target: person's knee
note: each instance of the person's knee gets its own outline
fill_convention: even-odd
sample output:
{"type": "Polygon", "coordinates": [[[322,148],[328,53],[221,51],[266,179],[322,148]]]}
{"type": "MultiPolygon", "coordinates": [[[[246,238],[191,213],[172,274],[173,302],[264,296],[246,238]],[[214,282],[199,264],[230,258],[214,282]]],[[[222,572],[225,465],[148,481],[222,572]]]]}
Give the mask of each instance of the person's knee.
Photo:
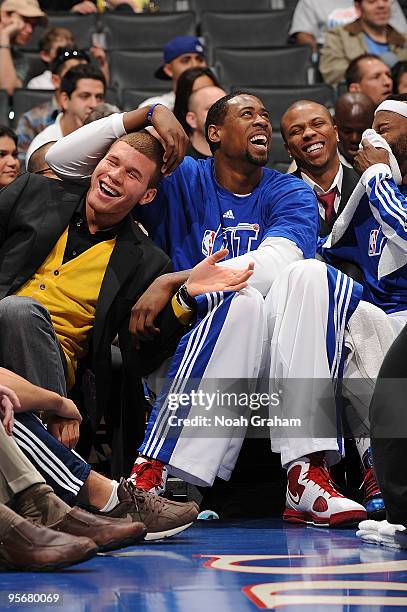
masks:
{"type": "Polygon", "coordinates": [[[264,298],[260,292],[256,289],[249,286],[239,292],[235,297],[236,305],[236,309],[245,322],[255,319],[258,316],[263,313],[264,307],[264,298]]]}
{"type": "Polygon", "coordinates": [[[0,323],[4,325],[6,323],[15,326],[28,320],[37,315],[49,318],[49,313],[45,307],[34,299],[29,297],[17,296],[7,296],[0,301],[0,323]]]}

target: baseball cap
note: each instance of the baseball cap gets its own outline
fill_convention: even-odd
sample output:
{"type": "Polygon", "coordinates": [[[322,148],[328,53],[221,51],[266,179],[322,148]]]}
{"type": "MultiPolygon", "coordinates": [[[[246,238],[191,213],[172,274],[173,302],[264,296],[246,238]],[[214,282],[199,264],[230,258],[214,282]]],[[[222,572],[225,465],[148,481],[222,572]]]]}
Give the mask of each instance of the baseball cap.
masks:
{"type": "Polygon", "coordinates": [[[0,10],[6,12],[15,12],[23,17],[32,18],[41,18],[46,19],[46,14],[41,10],[37,0],[4,0],[0,7],[0,10]]]}
{"type": "Polygon", "coordinates": [[[190,36],[179,36],[174,38],[166,44],[163,50],[163,64],[155,73],[155,77],[160,79],[171,80],[169,76],[164,73],[163,69],[164,65],[182,55],[190,53],[196,53],[205,57],[205,48],[198,37],[190,36]]]}

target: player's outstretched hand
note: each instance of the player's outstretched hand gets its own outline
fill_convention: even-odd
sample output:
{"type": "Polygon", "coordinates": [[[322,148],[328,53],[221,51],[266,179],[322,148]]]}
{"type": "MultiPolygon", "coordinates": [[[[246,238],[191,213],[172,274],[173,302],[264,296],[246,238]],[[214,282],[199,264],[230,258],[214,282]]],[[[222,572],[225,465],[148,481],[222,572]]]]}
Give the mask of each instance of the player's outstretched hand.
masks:
{"type": "Polygon", "coordinates": [[[370,144],[368,140],[364,139],[362,143],[363,148],[359,150],[354,159],[354,167],[356,171],[361,176],[367,169],[375,164],[381,163],[389,165],[389,153],[385,149],[381,148],[377,148],[370,144]]]}
{"type": "Polygon", "coordinates": [[[228,249],[223,249],[208,257],[193,268],[186,283],[188,294],[192,297],[208,292],[217,291],[238,291],[247,286],[248,279],[252,276],[254,268],[254,262],[250,263],[246,269],[235,269],[218,265],[217,264],[228,255],[228,249]]]}
{"type": "Polygon", "coordinates": [[[163,159],[162,173],[165,175],[171,174],[181,162],[185,155],[189,140],[182,127],[171,111],[161,104],[155,107],[152,117],[152,124],[155,129],[162,140],[165,148],[165,153],[163,159]]]}
{"type": "Polygon", "coordinates": [[[20,402],[15,392],[3,385],[0,385],[0,418],[7,434],[11,436],[12,434],[14,423],[14,410],[18,411],[21,409],[20,402]]]}

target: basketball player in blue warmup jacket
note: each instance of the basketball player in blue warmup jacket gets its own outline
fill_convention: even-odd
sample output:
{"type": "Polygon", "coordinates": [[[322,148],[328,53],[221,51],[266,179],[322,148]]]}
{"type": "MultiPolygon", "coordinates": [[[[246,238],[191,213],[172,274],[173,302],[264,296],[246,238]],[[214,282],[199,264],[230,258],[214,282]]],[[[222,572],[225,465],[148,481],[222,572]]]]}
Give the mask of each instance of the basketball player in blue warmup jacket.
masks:
{"type": "MultiPolygon", "coordinates": [[[[315,195],[302,181],[265,168],[271,141],[271,126],[268,114],[260,100],[250,94],[238,93],[223,97],[209,110],[207,121],[207,137],[214,154],[214,160],[196,161],[186,158],[173,174],[163,180],[157,202],[140,210],[138,215],[159,245],[172,257],[176,270],[187,269],[224,245],[229,248],[229,259],[224,265],[243,268],[251,261],[256,264],[248,288],[236,293],[209,293],[198,297],[195,306],[198,322],[181,340],[167,375],[172,393],[180,393],[191,379],[255,379],[265,374],[270,377],[337,378],[343,369],[342,345],[345,325],[359,302],[362,288],[338,271],[311,260],[312,266],[304,272],[295,265],[315,256],[318,220],[315,195]],[[284,370],[285,358],[280,351],[281,337],[285,349],[299,355],[302,349],[285,327],[285,321],[290,319],[291,323],[310,333],[308,348],[312,357],[306,353],[298,359],[288,359],[293,368],[284,370]],[[320,291],[313,278],[323,283],[328,299],[320,303],[312,294],[320,291]],[[306,308],[301,312],[293,312],[302,302],[306,291],[306,308]],[[312,352],[317,341],[323,350],[312,352]],[[279,276],[285,269],[288,275],[280,281],[279,276]]],[[[220,439],[190,438],[185,428],[170,432],[169,416],[174,414],[168,403],[168,394],[162,394],[156,402],[133,474],[138,486],[159,492],[164,486],[164,463],[173,472],[190,482],[211,485],[215,477],[230,478],[243,438],[234,438],[230,430],[220,439]]],[[[326,464],[338,461],[341,455],[341,440],[336,437],[275,439],[271,446],[282,454],[282,463],[288,470],[287,508],[284,516],[288,520],[330,526],[356,521],[365,517],[365,508],[339,494],[330,480],[326,464]]],[[[78,179],[91,175],[95,161],[121,133],[120,116],[114,115],[78,130],[55,145],[46,158],[56,172],[65,178],[78,179]]],[[[165,302],[189,275],[180,271],[173,286],[167,278],[159,281],[168,293],[165,302]]],[[[190,405],[184,411],[190,418],[203,410],[190,405]]],[[[153,321],[143,322],[149,333],[158,333],[153,321]]],[[[194,307],[186,294],[181,306],[187,311],[194,307]]],[[[334,401],[331,407],[336,422],[334,401]]],[[[305,399],[304,405],[308,406],[312,400],[305,399]]]]}
{"type": "MultiPolygon", "coordinates": [[[[320,251],[326,261],[330,262],[332,256],[347,258],[360,266],[365,278],[363,298],[382,309],[388,314],[402,316],[407,310],[407,258],[401,254],[407,251],[406,223],[407,219],[407,185],[401,182],[397,185],[390,169],[388,152],[381,148],[376,148],[365,141],[364,149],[357,154],[356,167],[362,176],[362,182],[366,190],[357,207],[351,221],[340,238],[331,245],[331,240],[323,239],[320,251]]],[[[406,165],[407,95],[391,96],[376,109],[373,127],[377,133],[383,137],[390,146],[399,165],[402,181],[407,173],[406,165]]]]}

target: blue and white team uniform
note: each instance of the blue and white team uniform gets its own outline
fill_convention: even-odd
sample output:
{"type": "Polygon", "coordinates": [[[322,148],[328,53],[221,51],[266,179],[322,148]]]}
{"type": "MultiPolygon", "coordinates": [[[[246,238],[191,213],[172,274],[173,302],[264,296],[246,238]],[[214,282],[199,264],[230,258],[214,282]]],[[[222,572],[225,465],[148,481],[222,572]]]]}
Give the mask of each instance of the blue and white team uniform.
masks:
{"type": "Polygon", "coordinates": [[[214,174],[214,159],[197,160],[187,157],[172,175],[161,182],[156,199],[151,204],[137,207],[137,215],[153,239],[171,258],[175,269],[180,270],[191,268],[208,256],[222,248],[229,248],[228,258],[234,258],[257,249],[266,238],[277,237],[284,238],[296,244],[306,258],[314,258],[317,229],[315,217],[316,204],[314,194],[300,179],[265,168],[260,182],[249,195],[235,195],[218,184],[214,174]]]}
{"type": "MultiPolygon", "coordinates": [[[[173,174],[162,181],[156,202],[139,208],[140,217],[154,239],[172,258],[175,269],[188,269],[225,245],[229,250],[229,259],[221,265],[244,268],[250,260],[255,262],[255,268],[248,287],[238,293],[215,292],[198,297],[198,319],[196,325],[181,339],[167,375],[166,392],[160,395],[153,408],[141,452],[168,464],[169,471],[191,482],[210,485],[217,475],[227,480],[232,471],[243,439],[233,437],[233,430],[225,430],[225,436],[210,439],[191,437],[186,426],[170,431],[169,416],[191,417],[202,415],[202,406],[185,405],[174,411],[169,405],[169,393],[178,394],[192,387],[198,391],[205,381],[228,379],[254,379],[264,376],[271,379],[316,378],[336,381],[341,376],[344,363],[343,347],[347,325],[361,298],[362,287],[337,270],[314,259],[317,239],[318,213],[315,195],[301,180],[264,168],[262,178],[251,194],[244,196],[235,195],[222,188],[215,179],[213,160],[199,161],[186,158],[173,174]]],[[[48,164],[63,178],[78,179],[90,176],[98,161],[115,139],[125,133],[121,115],[113,115],[81,128],[54,145],[47,157],[48,164]]],[[[331,438],[303,438],[272,439],[272,449],[281,452],[283,465],[314,451],[329,451],[331,464],[340,458],[342,441],[335,435],[331,438]]],[[[319,421],[318,404],[312,396],[296,398],[301,405],[308,407],[309,420],[319,421]]],[[[336,407],[332,392],[331,410],[336,423],[336,407]]]]}
{"type": "Polygon", "coordinates": [[[360,180],[367,191],[361,198],[354,212],[350,211],[348,216],[344,213],[344,219],[337,221],[339,228],[335,228],[329,237],[321,241],[318,249],[325,261],[330,262],[332,257],[338,257],[355,263],[362,269],[365,280],[364,284],[363,299],[373,304],[391,316],[393,321],[403,322],[407,316],[407,186],[396,185],[389,167],[384,164],[376,164],[367,170],[360,180]]]}

